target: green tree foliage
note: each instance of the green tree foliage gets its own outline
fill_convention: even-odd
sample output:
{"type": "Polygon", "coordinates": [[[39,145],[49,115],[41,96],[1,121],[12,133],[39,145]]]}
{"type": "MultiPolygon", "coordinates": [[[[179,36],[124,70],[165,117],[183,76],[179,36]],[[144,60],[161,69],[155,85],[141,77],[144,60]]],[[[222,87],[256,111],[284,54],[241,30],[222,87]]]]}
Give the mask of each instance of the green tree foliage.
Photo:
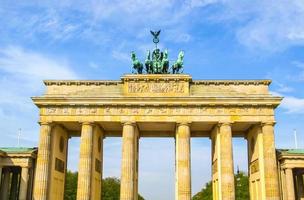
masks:
{"type": "Polygon", "coordinates": [[[244,174],[246,173],[241,172],[236,175],[235,174],[236,190],[236,200],[248,200],[249,198],[249,180],[247,175],[244,174]]]}
{"type": "MultiPolygon", "coordinates": [[[[235,175],[235,183],[236,200],[248,200],[249,198],[249,180],[247,175],[244,174],[246,173],[241,172],[235,175]]],[[[203,189],[192,197],[192,200],[212,200],[212,186],[211,181],[207,183],[203,189]]]]}
{"type": "MultiPolygon", "coordinates": [[[[120,180],[114,177],[111,177],[103,179],[102,198],[104,200],[119,200],[120,196],[120,180]]],[[[77,190],[77,183],[78,173],[69,171],[66,174],[65,190],[64,199],[67,200],[76,200],[77,190]]],[[[144,200],[143,196],[138,195],[138,200],[144,200]]]]}
{"type": "Polygon", "coordinates": [[[119,200],[120,188],[120,180],[118,178],[114,178],[110,177],[103,180],[103,188],[102,192],[103,200],[119,200]]]}
{"type": "Polygon", "coordinates": [[[212,200],[212,187],[211,180],[210,182],[206,183],[205,187],[202,190],[192,197],[192,200],[212,200]]]}
{"type": "Polygon", "coordinates": [[[65,188],[64,199],[67,200],[76,200],[77,189],[77,185],[78,173],[76,172],[67,171],[66,175],[65,188]]]}
{"type": "MultiPolygon", "coordinates": [[[[108,177],[103,180],[103,192],[102,197],[103,195],[103,200],[119,200],[120,196],[120,180],[118,178],[112,177],[108,177]]],[[[144,200],[144,198],[143,197],[139,195],[138,198],[138,200],[144,200]]]]}

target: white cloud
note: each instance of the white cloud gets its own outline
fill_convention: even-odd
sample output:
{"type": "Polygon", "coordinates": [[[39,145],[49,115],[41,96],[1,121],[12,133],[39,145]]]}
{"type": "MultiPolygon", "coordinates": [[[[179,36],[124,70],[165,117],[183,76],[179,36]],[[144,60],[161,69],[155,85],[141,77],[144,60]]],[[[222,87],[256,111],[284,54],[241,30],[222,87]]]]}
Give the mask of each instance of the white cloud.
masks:
{"type": "Polygon", "coordinates": [[[172,29],[167,29],[165,32],[165,39],[169,41],[172,41],[176,43],[185,43],[189,42],[192,38],[192,36],[191,35],[180,28],[174,28],[172,29]]]}
{"type": "Polygon", "coordinates": [[[19,105],[22,109],[26,108],[30,108],[33,106],[30,104],[30,96],[35,95],[42,91],[43,86],[42,79],[74,79],[78,77],[75,72],[72,71],[67,62],[63,60],[53,59],[36,52],[26,50],[20,47],[16,46],[9,46],[0,50],[0,72],[2,76],[0,79],[0,90],[1,88],[0,97],[0,104],[19,105]]]}
{"type": "Polygon", "coordinates": [[[279,96],[284,97],[280,105],[280,107],[284,109],[287,113],[294,114],[303,114],[304,112],[304,98],[298,98],[293,96],[285,95],[284,95],[280,93],[275,91],[271,91],[272,94],[276,96],[279,96]]]}
{"type": "MultiPolygon", "coordinates": [[[[18,3],[13,7],[4,3],[0,3],[6,9],[0,10],[0,14],[3,16],[0,21],[6,29],[0,30],[0,33],[7,33],[10,31],[32,40],[42,35],[47,37],[52,42],[55,40],[66,40],[74,38],[87,39],[97,43],[102,41],[109,42],[109,36],[113,41],[116,36],[112,34],[114,30],[123,31],[128,34],[137,35],[140,30],[148,28],[169,27],[173,28],[176,27],[185,27],[184,17],[191,13],[191,8],[186,1],[181,1],[177,3],[173,0],[149,0],[141,1],[137,0],[109,1],[100,1],[90,0],[84,4],[80,1],[73,2],[69,0],[61,1],[33,1],[24,3],[18,3]],[[24,9],[24,7],[31,8],[35,8],[37,12],[30,12],[24,9]],[[114,25],[110,28],[105,24],[112,23],[114,25]]],[[[181,39],[187,42],[189,39],[189,34],[182,33],[181,39]]]]}
{"type": "Polygon", "coordinates": [[[131,58],[130,59],[130,55],[129,55],[125,52],[120,51],[116,50],[113,50],[112,52],[112,56],[114,59],[126,62],[130,62],[131,58]]]}
{"type": "Polygon", "coordinates": [[[90,63],[89,61],[89,67],[93,68],[94,69],[98,69],[99,67],[100,66],[96,63],[91,61],[90,63]]]}
{"type": "Polygon", "coordinates": [[[28,81],[35,79],[72,79],[77,78],[76,72],[73,72],[67,62],[68,61],[60,60],[62,61],[55,60],[41,54],[31,51],[29,51],[17,46],[10,46],[1,50],[0,51],[0,70],[5,73],[6,73],[15,78],[19,77],[23,79],[23,78],[28,77],[28,81]]]}
{"type": "Polygon", "coordinates": [[[303,98],[299,98],[291,96],[285,96],[284,100],[282,102],[281,107],[287,110],[289,114],[290,113],[304,113],[304,100],[303,98]]]}
{"type": "Polygon", "coordinates": [[[278,86],[278,89],[277,87],[276,91],[282,93],[280,92],[284,93],[293,92],[294,90],[295,89],[287,85],[281,83],[277,81],[273,81],[274,84],[278,86]]]}
{"type": "Polygon", "coordinates": [[[250,48],[255,48],[273,51],[283,50],[291,46],[298,45],[304,45],[304,1],[300,0],[294,0],[286,1],[288,0],[278,1],[272,0],[270,1],[226,1],[222,2],[225,11],[224,14],[219,14],[220,18],[226,20],[233,22],[239,22],[235,31],[236,31],[237,37],[240,42],[250,48]]]}
{"type": "Polygon", "coordinates": [[[220,1],[218,0],[191,0],[190,2],[190,6],[193,7],[199,7],[206,6],[212,4],[217,3],[220,1]]]}
{"type": "Polygon", "coordinates": [[[304,62],[298,61],[293,61],[292,64],[301,69],[304,69],[304,62]]]}
{"type": "Polygon", "coordinates": [[[295,73],[291,75],[288,77],[290,81],[304,81],[304,63],[301,61],[294,61],[290,63],[296,67],[295,73]]]}
{"type": "MultiPolygon", "coordinates": [[[[11,137],[15,135],[17,128],[21,128],[25,134],[24,137],[29,138],[34,138],[38,141],[38,128],[37,123],[38,110],[30,99],[31,96],[42,95],[44,86],[42,80],[45,79],[74,79],[79,77],[70,67],[67,61],[49,57],[37,52],[27,50],[17,46],[8,46],[10,47],[5,47],[0,50],[0,72],[1,76],[0,81],[0,116],[2,120],[0,123],[0,129],[8,136],[1,141],[9,141],[4,146],[10,146],[11,137]]],[[[35,142],[30,143],[28,140],[22,140],[27,144],[37,146],[35,142]]]]}
{"type": "Polygon", "coordinates": [[[197,24],[202,25],[201,22],[212,23],[221,23],[234,32],[239,42],[247,47],[273,51],[283,50],[291,46],[304,45],[304,3],[302,0],[262,1],[210,0],[194,0],[188,1],[184,0],[180,1],[168,0],[149,0],[141,1],[137,0],[107,1],[102,1],[90,0],[85,3],[80,1],[62,0],[60,1],[35,1],[19,3],[13,7],[9,4],[1,3],[3,8],[0,11],[1,17],[0,22],[4,28],[0,32],[8,34],[10,31],[33,40],[42,34],[52,40],[67,40],[73,38],[89,40],[98,44],[108,42],[113,46],[112,40],[119,40],[119,32],[122,31],[127,35],[142,35],[141,30],[146,30],[150,28],[166,28],[166,30],[174,29],[178,34],[173,35],[173,42],[190,42],[191,36],[187,31],[197,24]],[[212,12],[200,12],[200,9],[207,9],[213,6],[217,8],[212,12]],[[38,12],[30,12],[23,9],[24,7],[31,8],[35,8],[38,12]],[[193,18],[192,14],[199,10],[200,16],[193,18]],[[106,24],[112,24],[111,28],[106,24]]]}

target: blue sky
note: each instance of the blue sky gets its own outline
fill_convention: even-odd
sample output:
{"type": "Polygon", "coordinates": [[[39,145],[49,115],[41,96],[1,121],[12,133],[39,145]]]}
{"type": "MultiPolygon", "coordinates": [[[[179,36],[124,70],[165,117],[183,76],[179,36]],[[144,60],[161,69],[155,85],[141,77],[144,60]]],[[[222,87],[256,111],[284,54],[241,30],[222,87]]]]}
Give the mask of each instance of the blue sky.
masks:
{"type": "MultiPolygon", "coordinates": [[[[29,97],[41,95],[44,89],[42,79],[119,79],[122,74],[131,72],[130,52],[135,51],[142,60],[146,50],[154,48],[149,30],[162,29],[160,47],[168,49],[170,60],[175,60],[179,50],[185,50],[185,73],[191,74],[194,79],[272,79],[271,92],[285,97],[281,105],[276,112],[276,148],[294,148],[293,129],[297,129],[300,148],[304,148],[304,53],[304,1],[300,0],[263,1],[209,0],[161,0],[126,0],[98,1],[94,0],[82,1],[63,0],[45,1],[11,1],[1,0],[0,5],[0,121],[1,136],[0,146],[16,146],[19,127],[22,133],[20,142],[22,146],[37,146],[39,127],[37,123],[38,111],[29,97]]],[[[140,139],[140,191],[146,199],[174,199],[174,139],[140,139]]],[[[204,183],[210,179],[210,140],[206,139],[192,139],[192,188],[194,193],[200,190],[204,183]]],[[[105,141],[105,153],[104,176],[120,176],[121,139],[108,137],[105,141]]],[[[246,141],[242,139],[234,139],[235,168],[238,164],[241,170],[247,171],[246,141]]],[[[69,168],[77,171],[77,162],[79,139],[72,139],[70,145],[69,168]]]]}

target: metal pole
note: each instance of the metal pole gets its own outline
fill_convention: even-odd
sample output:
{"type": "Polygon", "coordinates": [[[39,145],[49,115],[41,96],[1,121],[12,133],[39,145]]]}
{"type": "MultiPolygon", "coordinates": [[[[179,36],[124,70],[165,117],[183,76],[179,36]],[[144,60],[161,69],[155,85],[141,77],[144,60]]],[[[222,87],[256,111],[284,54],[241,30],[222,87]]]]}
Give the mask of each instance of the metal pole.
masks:
{"type": "Polygon", "coordinates": [[[296,150],[298,148],[297,137],[297,133],[296,129],[294,129],[294,133],[295,145],[296,150]]]}
{"type": "Polygon", "coordinates": [[[19,130],[18,135],[18,147],[20,147],[20,140],[21,132],[21,128],[17,129],[19,130]]]}

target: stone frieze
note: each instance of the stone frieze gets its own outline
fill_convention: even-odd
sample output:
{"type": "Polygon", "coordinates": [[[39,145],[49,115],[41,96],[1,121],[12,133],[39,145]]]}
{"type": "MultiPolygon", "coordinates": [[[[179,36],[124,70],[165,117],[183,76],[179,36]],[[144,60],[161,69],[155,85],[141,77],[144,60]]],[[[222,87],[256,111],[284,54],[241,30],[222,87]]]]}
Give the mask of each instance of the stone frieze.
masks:
{"type": "Polygon", "coordinates": [[[254,116],[267,115],[273,115],[273,108],[270,106],[236,106],[232,107],[204,106],[206,107],[198,106],[135,106],[98,106],[94,107],[90,106],[49,106],[40,108],[40,115],[61,115],[65,116],[74,115],[110,116],[112,115],[121,116],[134,116],[138,115],[140,116],[151,115],[178,116],[206,115],[223,116],[221,115],[237,116],[256,115],[254,116]]]}

